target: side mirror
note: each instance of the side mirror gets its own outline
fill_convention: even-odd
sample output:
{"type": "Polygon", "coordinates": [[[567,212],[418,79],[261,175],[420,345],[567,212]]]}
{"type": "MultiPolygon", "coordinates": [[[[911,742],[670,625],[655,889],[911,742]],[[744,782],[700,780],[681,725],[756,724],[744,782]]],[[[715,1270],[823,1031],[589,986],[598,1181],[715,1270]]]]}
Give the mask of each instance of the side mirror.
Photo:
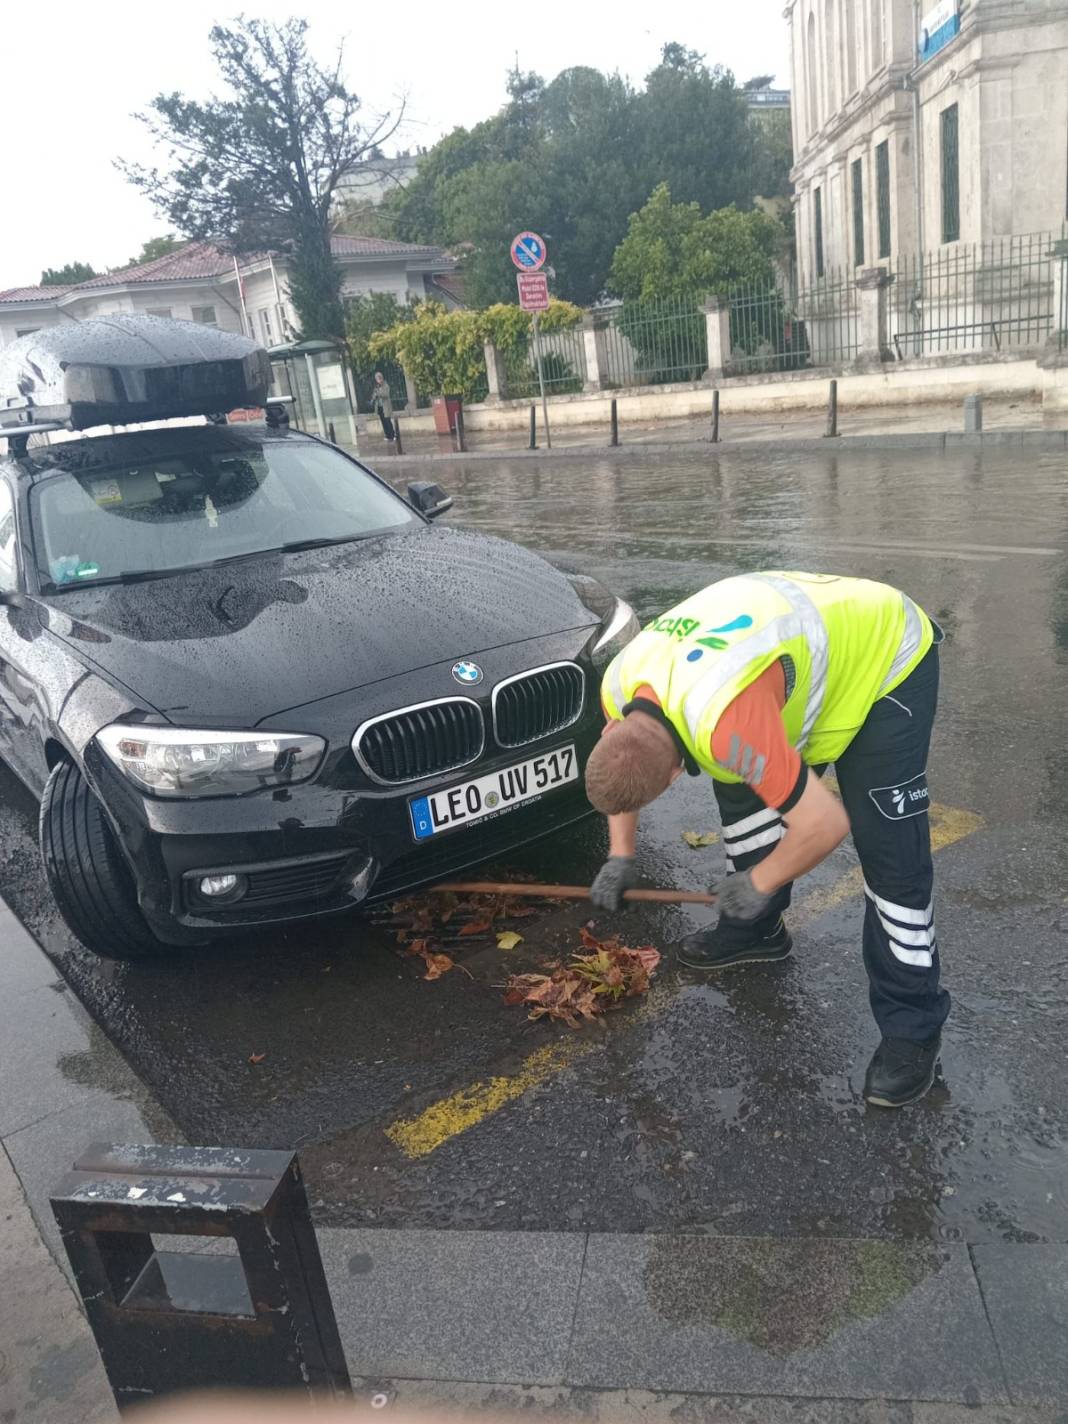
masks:
{"type": "Polygon", "coordinates": [[[409,484],[407,488],[409,504],[428,519],[433,519],[447,512],[453,505],[453,500],[438,484],[430,482],[415,482],[409,484]]]}
{"type": "Polygon", "coordinates": [[[5,591],[0,591],[0,607],[4,606],[17,609],[26,606],[26,598],[24,593],[18,590],[7,590],[5,591]]]}

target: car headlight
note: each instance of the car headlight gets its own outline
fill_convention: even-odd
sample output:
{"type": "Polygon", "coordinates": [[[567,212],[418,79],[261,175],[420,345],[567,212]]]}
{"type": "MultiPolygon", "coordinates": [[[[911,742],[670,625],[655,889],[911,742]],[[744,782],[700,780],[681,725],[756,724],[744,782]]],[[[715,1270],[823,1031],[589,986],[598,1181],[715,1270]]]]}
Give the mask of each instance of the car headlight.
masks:
{"type": "Polygon", "coordinates": [[[606,665],[615,655],[641,631],[639,622],[633,608],[622,599],[616,599],[614,608],[604,621],[591,650],[591,655],[598,666],[606,665]]]}
{"type": "Polygon", "coordinates": [[[98,732],[97,741],[115,766],[140,788],[157,796],[186,798],[237,795],[268,786],[290,785],[309,780],[320,764],[327,744],[319,736],[276,733],[235,732],[112,724],[98,732]]]}

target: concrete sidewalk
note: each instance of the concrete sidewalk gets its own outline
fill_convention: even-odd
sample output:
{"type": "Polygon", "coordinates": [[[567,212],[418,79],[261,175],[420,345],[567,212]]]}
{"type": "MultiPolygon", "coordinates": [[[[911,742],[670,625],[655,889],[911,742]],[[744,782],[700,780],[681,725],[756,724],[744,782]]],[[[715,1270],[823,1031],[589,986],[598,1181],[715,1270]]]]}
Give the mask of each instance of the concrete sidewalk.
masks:
{"type": "MultiPolygon", "coordinates": [[[[913,408],[839,408],[839,439],[883,437],[963,435],[963,415],[960,403],[936,403],[913,408]]],[[[551,450],[546,445],[539,406],[537,418],[537,452],[528,451],[526,435],[511,431],[467,432],[467,455],[477,456],[556,455],[579,449],[588,456],[592,449],[610,450],[608,424],[562,427],[554,433],[551,450]]],[[[825,412],[782,413],[775,416],[731,415],[724,409],[720,422],[720,443],[726,446],[768,442],[778,446],[823,439],[827,428],[825,412]]],[[[402,456],[383,441],[376,425],[360,429],[360,457],[382,466],[416,459],[459,458],[454,437],[405,430],[401,416],[402,456]]],[[[683,444],[710,444],[711,421],[710,417],[631,422],[619,420],[619,450],[683,444]]],[[[1044,415],[1040,398],[985,400],[983,410],[984,432],[997,433],[1022,430],[1060,432],[1068,423],[1063,415],[1044,415]]]]}
{"type": "MultiPolygon", "coordinates": [[[[1068,1246],[907,1244],[884,1240],[752,1239],[694,1234],[607,1234],[323,1228],[318,1235],[350,1367],[362,1397],[381,1392],[405,1405],[445,1405],[462,1412],[576,1414],[599,1420],[688,1420],[887,1424],[1051,1424],[1068,1419],[1068,1246]]],[[[48,1193],[89,1141],[178,1141],[178,1134],[122,1058],[82,1011],[37,945],[0,901],[0,1246],[0,1420],[5,1424],[60,1424],[111,1419],[115,1414],[86,1323],[67,1280],[48,1204],[48,1193]]]]}

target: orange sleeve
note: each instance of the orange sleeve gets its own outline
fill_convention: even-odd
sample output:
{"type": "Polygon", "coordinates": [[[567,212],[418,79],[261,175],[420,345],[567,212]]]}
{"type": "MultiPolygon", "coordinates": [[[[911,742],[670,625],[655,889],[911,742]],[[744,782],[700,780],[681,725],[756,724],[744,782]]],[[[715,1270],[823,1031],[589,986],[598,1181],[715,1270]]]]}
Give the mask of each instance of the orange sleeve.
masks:
{"type": "Polygon", "coordinates": [[[713,758],[723,769],[738,773],[767,806],[781,808],[791,797],[802,773],[801,758],[786,736],[782,713],[785,702],[785,678],[781,663],[776,662],[728,705],[714,729],[711,744],[713,758]]]}

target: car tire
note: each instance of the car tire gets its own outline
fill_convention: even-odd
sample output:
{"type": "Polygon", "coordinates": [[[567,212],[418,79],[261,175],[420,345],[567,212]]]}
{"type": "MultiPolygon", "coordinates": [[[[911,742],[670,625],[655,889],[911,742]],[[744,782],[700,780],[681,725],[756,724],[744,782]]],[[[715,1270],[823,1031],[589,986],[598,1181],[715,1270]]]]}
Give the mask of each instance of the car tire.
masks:
{"type": "Polygon", "coordinates": [[[76,766],[65,760],[52,769],[41,804],[39,838],[48,885],[66,924],[83,945],[99,956],[117,960],[141,959],[162,953],[168,948],[152,934],[138,906],[132,874],[123,857],[101,805],[76,766]]]}

